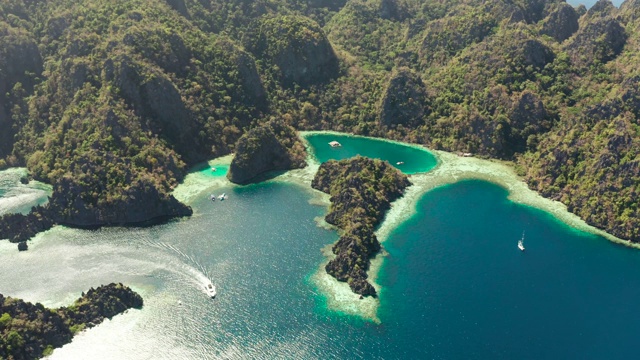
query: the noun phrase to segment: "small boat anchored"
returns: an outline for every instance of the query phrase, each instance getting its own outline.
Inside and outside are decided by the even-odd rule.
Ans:
[[[402,165],[405,163],[403,161],[399,161],[395,164],[398,165]]]
[[[208,295],[213,299],[217,294],[216,287],[210,283],[206,286],[205,285],[205,290],[206,290]]]
[[[522,238],[518,241],[518,245],[517,245],[518,247],[521,251],[525,251],[525,248],[523,244],[524,240],[524,230],[523,233]]]
[[[222,193],[218,198],[220,201],[225,200],[227,198],[226,193]]]
[[[329,141],[329,145],[332,147],[341,147],[341,144],[337,141],[331,141],[330,143]]]
[[[210,196],[210,200],[213,201],[217,200],[216,199],[216,195],[215,194],[211,194]]]

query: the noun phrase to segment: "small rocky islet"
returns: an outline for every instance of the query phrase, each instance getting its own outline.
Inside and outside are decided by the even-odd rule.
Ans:
[[[336,257],[326,265],[326,272],[338,280],[348,283],[353,292],[365,296],[376,296],[376,290],[367,280],[367,272],[371,258],[380,250],[380,244],[374,233],[375,228],[382,220],[391,203],[402,195],[405,188],[412,184],[405,175],[385,161],[358,156],[354,158],[337,161],[331,160],[321,165],[312,182],[312,187],[330,195],[331,206],[325,219],[328,223],[336,226],[342,230],[342,234],[332,250]]]

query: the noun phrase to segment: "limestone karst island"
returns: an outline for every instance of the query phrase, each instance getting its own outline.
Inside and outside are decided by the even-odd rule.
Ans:
[[[633,359],[640,321],[636,306],[640,291],[640,133],[640,0],[181,0],[0,0],[0,359],[355,359]]]

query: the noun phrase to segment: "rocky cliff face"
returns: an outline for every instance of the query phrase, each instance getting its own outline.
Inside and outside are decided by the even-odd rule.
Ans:
[[[425,116],[429,114],[429,99],[426,88],[420,76],[407,68],[400,68],[392,73],[381,102],[379,113],[379,121],[381,125],[387,126],[391,126],[400,124],[409,127],[415,127],[421,125],[424,121]]]
[[[410,183],[406,176],[386,162],[357,156],[355,158],[339,161],[329,161],[321,165],[312,182],[312,187],[331,195],[331,206],[325,218],[328,223],[338,226],[344,231],[332,249],[336,257],[326,265],[326,272],[338,280],[348,283],[353,292],[365,296],[376,296],[375,288],[366,279],[370,260],[380,249],[380,244],[374,233],[374,229],[382,220],[392,201],[401,196],[404,190]]]
[[[87,196],[90,188],[86,187],[68,178],[63,178],[55,184],[53,194],[48,205],[48,209],[56,223],[77,227],[91,227],[122,225],[130,225],[161,222],[173,217],[192,216],[192,209],[188,206],[181,203],[171,195],[159,191],[155,184],[142,180],[138,180],[131,184],[119,197],[103,201]]]
[[[604,63],[612,60],[620,54],[627,40],[627,35],[624,29],[618,21],[609,17],[597,17],[580,29],[572,40],[566,44],[566,50],[571,56],[575,64],[584,68],[587,67],[597,61]]]
[[[190,128],[189,113],[184,104],[181,95],[168,77],[164,73],[156,72],[128,56],[124,55],[112,60],[107,60],[104,65],[106,80],[113,82],[120,91],[123,97],[140,117],[154,119],[151,123],[154,130],[164,135],[179,147],[180,151],[186,154],[191,152],[187,139],[193,135],[194,131]]]
[[[323,83],[333,78],[338,74],[339,66],[337,57],[323,30],[318,24],[307,18],[296,16],[280,16],[271,18],[265,18],[257,23],[244,38],[245,46],[259,58],[263,58],[273,63],[278,69],[278,76],[287,87],[292,87],[296,84],[302,86],[307,86],[318,83]]]
[[[280,120],[273,120],[249,131],[241,137],[236,145],[236,152],[230,166],[227,176],[230,181],[240,184],[246,184],[258,180],[260,175],[271,171],[295,169],[306,166],[304,146],[298,137],[295,130]]]
[[[185,4],[184,0],[166,0],[167,4],[172,8],[182,15],[186,17],[189,17],[189,15],[186,4]]]
[[[570,37],[579,29],[578,14],[574,8],[570,5],[562,2],[555,10],[550,13],[543,23],[541,33],[551,36],[559,42],[562,42]]]
[[[0,160],[11,153],[18,124],[14,124],[12,117],[13,107],[19,105],[20,97],[32,91],[37,77],[41,74],[43,67],[43,62],[40,52],[36,43],[27,32],[0,21],[0,148]]]

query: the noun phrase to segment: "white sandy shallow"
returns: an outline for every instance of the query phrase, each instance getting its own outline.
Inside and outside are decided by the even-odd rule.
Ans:
[[[473,179],[488,181],[504,188],[509,192],[508,199],[514,202],[537,208],[547,212],[566,224],[579,230],[599,235],[615,242],[635,247],[639,245],[615,237],[586,223],[576,215],[569,212],[564,204],[543,197],[529,188],[508,163],[471,157],[462,157],[448,152],[429,150],[438,160],[437,167],[427,173],[415,174],[409,176],[413,185],[406,189],[404,196],[391,204],[391,208],[376,232],[377,237],[381,243],[385,242],[393,230],[416,213],[417,203],[424,194],[438,187],[464,180]],[[327,307],[341,313],[358,316],[376,323],[380,321],[378,316],[379,300],[371,297],[360,300],[358,295],[353,294],[346,283],[339,282],[325,272],[324,267],[334,256],[331,252],[331,245],[322,250],[326,258],[312,278],[314,283],[327,299]],[[369,280],[378,292],[379,296],[384,296],[384,290],[376,281],[386,254],[383,249],[371,262],[368,274]],[[319,165],[312,155],[308,160],[313,170],[311,179]],[[311,181],[307,175],[298,177],[309,185]],[[402,144],[418,148],[426,149],[420,145]],[[305,132],[304,135],[322,132]]]
[[[214,177],[205,175],[200,171],[191,171],[185,178],[182,183],[177,186],[171,194],[178,200],[186,204],[190,204],[195,199],[201,196],[205,190],[214,187],[216,188],[221,187],[235,185],[224,176]],[[233,155],[227,155],[208,161],[209,163],[194,167],[196,168],[200,168],[204,165],[213,168],[224,166],[228,166],[231,162]]]

